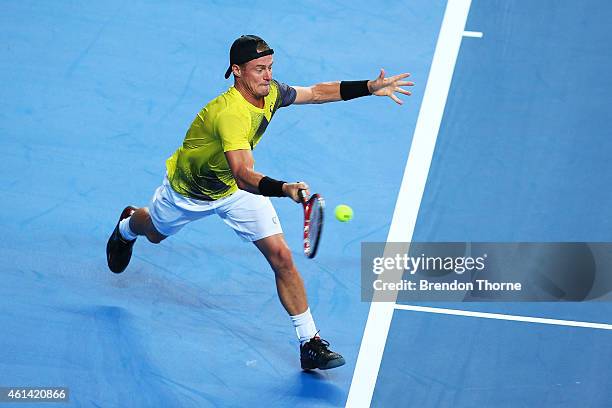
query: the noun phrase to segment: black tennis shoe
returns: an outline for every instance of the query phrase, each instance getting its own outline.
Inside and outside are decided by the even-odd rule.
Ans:
[[[339,354],[328,349],[330,343],[317,336],[315,336],[307,342],[300,346],[301,362],[301,367],[303,370],[318,369],[325,370],[335,368],[345,364],[344,358]]]
[[[120,216],[119,221],[116,226],[107,243],[106,251],[108,267],[113,273],[120,273],[124,271],[128,265],[130,261],[132,253],[132,250],[135,240],[129,241],[124,239],[119,232],[119,224],[122,220],[131,216],[136,211],[136,207],[128,206],[122,212]]]

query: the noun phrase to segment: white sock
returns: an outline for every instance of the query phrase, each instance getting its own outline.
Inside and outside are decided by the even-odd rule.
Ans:
[[[137,236],[131,229],[129,225],[129,221],[131,217],[122,220],[119,224],[119,231],[121,235],[125,240],[130,241],[131,241],[137,238]]]
[[[296,330],[297,336],[301,344],[307,342],[316,335],[317,331],[314,321],[309,308],[306,311],[298,315],[290,316],[294,326]]]

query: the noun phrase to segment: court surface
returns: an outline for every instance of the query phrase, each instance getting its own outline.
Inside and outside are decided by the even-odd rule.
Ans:
[[[445,0],[422,0],[374,6],[369,2],[296,3],[262,2],[224,4],[213,1],[161,3],[4,2],[1,16],[0,165],[3,174],[0,249],[2,277],[0,295],[0,386],[64,386],[70,388],[70,407],[186,407],[266,405],[277,407],[345,406],[353,380],[356,363],[371,305],[360,301],[360,243],[387,240],[421,108],[447,5]],[[473,0],[464,28],[484,35],[461,38],[447,98],[412,238],[419,241],[609,241],[612,166],[606,159],[612,145],[604,122],[610,102],[609,4],[602,2]],[[331,80],[373,78],[382,66],[391,74],[408,71],[417,85],[403,107],[382,98],[363,98],[345,103],[291,107],[279,111],[254,153],[257,169],[275,178],[306,181],[327,200],[328,210],[343,202],[355,209],[354,221],[342,225],[328,216],[319,255],[312,262],[301,255],[301,207],[285,199],[273,199],[288,241],[305,280],[311,308],[321,334],[347,359],[347,366],[327,372],[301,373],[295,333],[277,298],[272,271],[253,245],[241,242],[219,219],[211,218],[192,224],[157,247],[140,238],[130,267],[118,276],[107,270],[103,247],[124,205],[145,206],[164,176],[164,160],[178,147],[192,119],[205,103],[231,85],[223,79],[232,40],[245,32],[261,35],[275,50],[274,78],[295,86]],[[611,406],[610,331],[394,309],[377,380],[363,393],[373,406],[457,407]],[[611,324],[609,304],[522,304],[433,304],[428,306]]]
[[[610,221],[606,208],[612,198],[608,185],[612,168],[605,154],[612,145],[603,121],[610,98],[603,90],[611,85],[604,72],[612,61],[607,43],[611,33],[603,22],[611,16],[612,8],[605,2],[590,1],[578,3],[550,1],[474,1],[471,5],[461,45],[414,234],[413,241],[538,242],[610,241]],[[395,308],[372,401],[372,406],[467,407],[604,407],[612,405],[610,357],[611,323],[609,303],[564,303],[460,304],[432,304],[427,306],[527,317],[609,324],[605,329],[569,327],[563,321],[552,324],[506,320],[503,315],[495,319],[424,312]]]

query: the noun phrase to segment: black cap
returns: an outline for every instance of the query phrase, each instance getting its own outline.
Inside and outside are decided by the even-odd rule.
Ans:
[[[268,55],[272,55],[275,52],[270,48],[261,52],[257,52],[257,46],[263,43],[263,44],[267,45],[264,40],[257,36],[253,35],[243,35],[234,41],[230,50],[230,64],[225,74],[225,78],[228,79],[232,71],[232,65],[235,64],[239,65],[258,58]]]

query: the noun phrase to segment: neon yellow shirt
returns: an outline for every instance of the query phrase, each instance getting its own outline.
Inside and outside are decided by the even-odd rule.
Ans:
[[[289,105],[295,101],[296,91],[289,86],[273,80],[270,84],[270,92],[264,99],[264,107],[260,109],[250,104],[234,86],[210,102],[199,112],[190,127],[182,144],[166,162],[167,174],[170,184],[175,191],[187,197],[204,200],[214,200],[226,197],[235,192],[238,188],[227,161],[224,152],[245,149],[252,150],[259,142],[267,126],[278,109]]]

